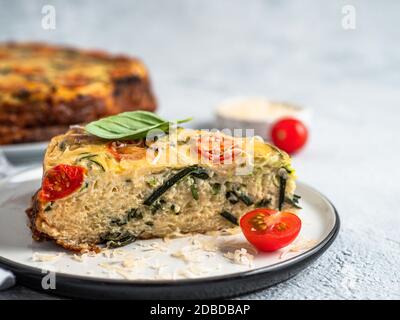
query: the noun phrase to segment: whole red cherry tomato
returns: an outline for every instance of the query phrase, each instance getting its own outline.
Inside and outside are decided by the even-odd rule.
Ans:
[[[292,118],[283,118],[275,123],[272,128],[271,135],[272,142],[279,148],[285,151],[290,154],[292,154],[298,151],[306,144],[308,137],[308,131],[306,127],[300,120]]]

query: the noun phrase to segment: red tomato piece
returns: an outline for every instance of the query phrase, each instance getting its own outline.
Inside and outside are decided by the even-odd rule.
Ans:
[[[42,184],[42,188],[40,192],[39,196],[42,201],[52,201],[63,198],[71,194],[75,191],[80,188],[84,180],[85,168],[78,166],[69,165],[61,164],[54,167],[47,171],[43,179]]]
[[[144,146],[142,139],[141,141],[123,141],[125,142],[114,141],[107,144],[107,149],[113,156],[117,161],[122,161],[120,160],[125,159],[138,160],[144,158],[146,155],[146,150]]]
[[[306,144],[308,137],[308,131],[305,125],[299,120],[292,118],[284,118],[275,123],[272,128],[271,135],[272,142],[279,148],[285,151],[290,154],[292,154],[298,151]]]
[[[197,150],[199,155],[215,163],[222,163],[223,165],[225,158],[226,160],[230,159],[234,160],[235,155],[235,151],[234,138],[229,137],[216,134],[208,136],[209,135],[202,136],[197,139]]]
[[[240,223],[241,228],[247,240],[257,248],[262,251],[271,252],[289,245],[299,234],[301,227],[301,221],[296,214],[288,212],[280,212],[275,210],[260,208],[261,209],[256,209],[247,213],[241,218]]]

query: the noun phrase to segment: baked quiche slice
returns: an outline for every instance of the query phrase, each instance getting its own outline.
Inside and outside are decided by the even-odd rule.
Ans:
[[[157,103],[153,93],[149,72],[146,66],[137,58],[94,50],[85,50],[42,43],[12,42],[0,43],[0,145],[50,140],[53,136],[64,133],[70,125],[89,122],[110,115],[117,114],[124,111],[141,110],[155,111]]]
[[[241,216],[256,207],[296,210],[297,196],[295,196],[295,173],[291,166],[289,156],[275,147],[255,138],[233,138],[219,131],[211,132],[184,129],[180,128],[157,139],[122,141],[105,140],[89,134],[82,128],[74,128],[65,134],[55,137],[51,141],[44,158],[42,186],[33,197],[32,208],[27,210],[35,239],[52,239],[65,248],[76,251],[100,250],[98,245],[104,244],[110,247],[118,247],[139,239],[174,236],[180,234],[227,230],[236,227]]]

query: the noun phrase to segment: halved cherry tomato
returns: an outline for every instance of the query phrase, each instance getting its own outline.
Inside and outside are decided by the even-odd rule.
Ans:
[[[81,187],[84,179],[85,168],[78,166],[69,165],[61,164],[54,167],[47,171],[43,179],[42,186],[39,196],[42,201],[52,201],[63,198],[69,195]]]
[[[107,145],[107,149],[113,156],[117,161],[122,161],[120,160],[125,159],[138,160],[144,158],[146,154],[146,150],[144,146],[142,139],[141,141],[123,141],[125,142],[115,141],[109,142]]]
[[[224,161],[229,159],[234,160],[235,156],[235,151],[234,138],[217,134],[213,135],[203,135],[197,139],[197,150],[199,155],[215,163],[224,163]]]
[[[300,231],[301,227],[301,221],[295,214],[288,212],[280,212],[275,210],[260,208],[262,209],[256,209],[247,213],[241,218],[240,223],[241,228],[247,240],[257,248],[260,250],[269,252],[277,250],[288,245],[296,238]]]
[[[306,144],[308,137],[308,131],[305,125],[299,120],[292,118],[284,118],[275,123],[272,128],[271,135],[272,142],[279,148],[285,151],[290,154],[292,154],[298,151]]]

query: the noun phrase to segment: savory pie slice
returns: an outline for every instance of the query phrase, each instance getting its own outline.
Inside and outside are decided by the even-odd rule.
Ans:
[[[11,43],[0,43],[0,145],[38,141],[48,141],[54,136],[65,132],[70,125],[89,122],[110,115],[117,114],[124,111],[141,110],[155,111],[156,107],[156,100],[154,96],[147,67],[139,60],[133,57],[112,54],[100,51],[84,50],[41,43]]]
[[[36,239],[46,238],[53,239],[61,246],[75,251],[98,250],[97,244],[105,244],[110,247],[122,246],[139,238],[167,237],[185,233],[202,233],[228,229],[236,227],[239,217],[256,207],[282,208],[296,210],[298,197],[294,195],[295,185],[295,171],[291,168],[289,155],[274,147],[255,138],[233,138],[220,132],[210,132],[190,130],[180,128],[174,133],[166,134],[157,140],[115,141],[104,140],[88,134],[81,128],[74,128],[65,134],[53,138],[47,150],[44,160],[44,173],[41,189],[34,195],[32,208],[28,210],[31,222],[31,228]]]

